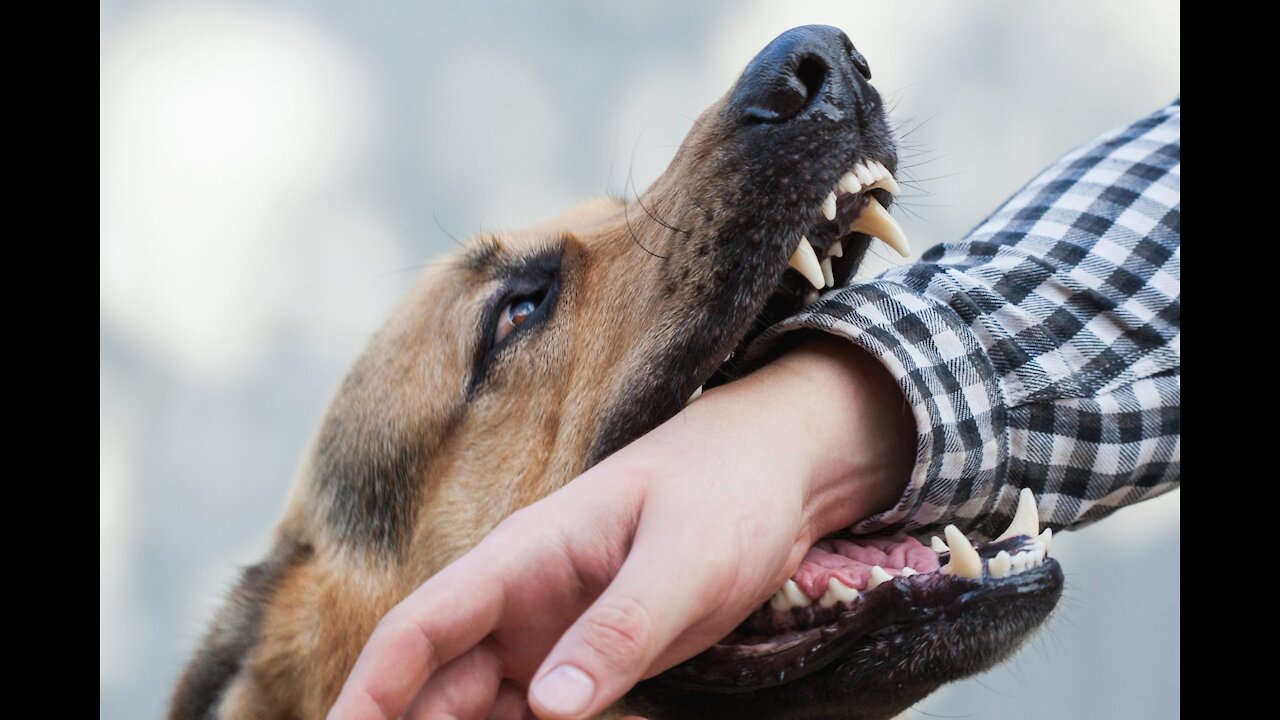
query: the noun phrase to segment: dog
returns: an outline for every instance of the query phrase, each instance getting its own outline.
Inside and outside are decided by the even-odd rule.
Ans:
[[[817,289],[849,280],[875,236],[902,251],[907,241],[886,211],[897,194],[895,140],[866,60],[837,28],[807,25],[781,34],[754,58],[728,93],[700,115],[663,176],[632,202],[610,197],[588,202],[535,229],[481,236],[428,270],[356,362],[333,400],[303,462],[268,556],[242,574],[177,685],[169,718],[323,718],[379,618],[423,581],[464,553],[509,514],[539,499],[678,412],[701,387],[730,381],[748,368],[726,361],[768,326],[812,301]],[[958,530],[926,547],[913,538],[828,538],[824,547],[834,555],[842,545],[927,559],[832,584],[819,600],[791,583],[717,646],[633,689],[610,713],[636,713],[655,720],[694,718],[888,718],[943,684],[985,669],[1006,656],[1048,616],[1062,589],[1062,573],[1037,527],[1032,499],[1025,497],[1008,533],[975,549]]]

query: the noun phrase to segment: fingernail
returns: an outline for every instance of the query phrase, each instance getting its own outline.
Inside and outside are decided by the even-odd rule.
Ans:
[[[594,696],[595,688],[593,680],[585,673],[572,665],[561,665],[554,669],[535,684],[532,690],[532,696],[544,708],[558,714],[574,715],[583,712],[588,706]]]

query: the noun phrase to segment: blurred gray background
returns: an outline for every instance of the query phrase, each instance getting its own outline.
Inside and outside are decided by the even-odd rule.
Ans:
[[[103,2],[100,6],[100,717],[158,718],[173,682],[237,569],[263,554],[299,457],[345,369],[425,263],[454,245],[448,236],[533,223],[591,195],[642,189],[661,172],[695,115],[727,89],[745,63],[776,34],[794,25],[821,22],[843,27],[866,56],[912,147],[904,163],[926,193],[912,193],[899,215],[917,250],[961,234],[1055,157],[1096,134],[1151,111],[1180,93],[1178,2],[806,2],[647,0],[641,3],[537,2]],[[915,717],[1014,718],[1166,718],[1179,716],[1179,493],[1172,493],[1054,542],[1068,576],[1067,594],[1052,624],[1012,661],[973,680],[948,687],[920,705]]]

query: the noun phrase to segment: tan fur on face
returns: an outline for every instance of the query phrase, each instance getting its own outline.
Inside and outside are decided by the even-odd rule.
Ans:
[[[669,316],[689,300],[665,278],[670,269],[654,255],[668,254],[673,234],[637,205],[601,198],[581,205],[553,221],[530,230],[486,236],[430,267],[361,357],[336,396],[292,492],[289,509],[277,532],[276,552],[292,558],[282,567],[271,567],[271,588],[261,600],[246,601],[240,611],[259,601],[261,616],[255,639],[220,698],[218,718],[323,718],[378,618],[415,587],[470,548],[507,515],[557,489],[584,469],[599,427],[635,369],[680,328]],[[344,463],[379,443],[408,443],[422,464],[411,477],[413,500],[405,538],[389,548],[348,542],[334,526],[343,494],[332,482]],[[500,285],[486,265],[467,264],[477,248],[489,248],[489,263],[507,262],[558,247],[561,257],[561,290],[553,317],[496,356],[482,387],[468,400],[467,389],[481,332],[479,326]],[[194,662],[178,689],[200,684]],[[221,624],[215,623],[203,653],[215,642]],[[663,205],[662,194],[650,191],[648,203]],[[170,717],[186,717],[176,700]]]
[[[590,466],[675,414],[755,327],[778,320],[777,313],[798,307],[809,286],[784,280],[789,258],[817,217],[818,206],[856,158],[897,156],[879,97],[852,63],[859,59],[847,37],[832,28],[800,28],[779,42],[810,41],[831,69],[808,114],[793,122],[768,122],[755,111],[755,72],[773,72],[768,48],[749,65],[738,85],[700,115],[668,168],[639,199],[591,201],[535,229],[484,236],[430,268],[371,343],[340,387],[308,453],[271,553],[243,577],[216,619],[176,691],[171,717],[243,717],[319,718],[336,696],[369,631],[396,601],[473,546],[506,516],[561,487]],[[502,303],[558,287],[519,331],[487,353]],[[851,275],[870,238],[844,244],[842,278]]]

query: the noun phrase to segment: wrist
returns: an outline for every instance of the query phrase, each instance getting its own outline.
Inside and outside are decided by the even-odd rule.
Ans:
[[[788,450],[797,453],[808,465],[803,469],[805,530],[812,540],[892,507],[905,490],[915,461],[916,429],[911,410],[895,380],[878,359],[848,341],[828,334],[805,339],[801,344],[760,371],[772,374],[784,387],[784,406],[797,430],[788,441]]]

